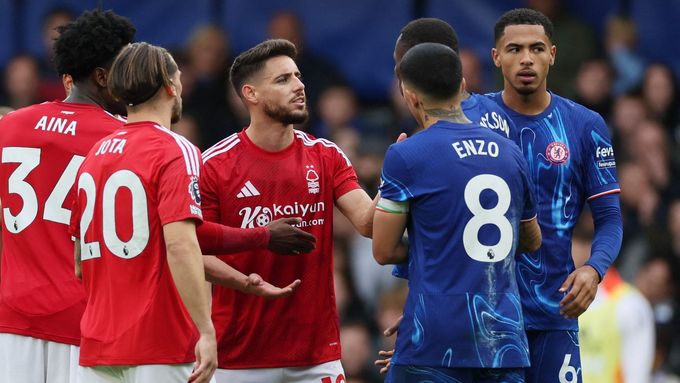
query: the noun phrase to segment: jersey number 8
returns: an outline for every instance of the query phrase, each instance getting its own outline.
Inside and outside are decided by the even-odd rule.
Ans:
[[[473,215],[464,228],[463,237],[463,242],[466,253],[474,260],[489,263],[503,261],[510,253],[513,246],[513,226],[505,216],[510,206],[511,198],[510,190],[506,182],[498,176],[489,174],[482,174],[474,177],[467,183],[464,192],[464,199],[468,208]],[[484,225],[495,225],[500,232],[500,238],[495,245],[482,244],[479,240],[479,232]],[[484,208],[480,202],[481,193],[487,188],[497,194],[498,201],[495,207],[488,209]]]

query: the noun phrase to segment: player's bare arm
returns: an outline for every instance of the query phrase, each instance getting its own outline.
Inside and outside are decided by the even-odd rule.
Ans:
[[[260,275],[253,273],[246,275],[235,269],[226,263],[214,256],[203,256],[206,276],[207,281],[240,291],[244,293],[252,294],[269,299],[289,296],[294,293],[301,283],[300,279],[297,279],[287,286],[282,288],[274,286],[262,279]]]
[[[519,246],[518,250],[521,252],[532,252],[536,251],[540,248],[542,241],[542,237],[540,228],[536,216],[530,220],[525,221],[521,222],[520,226],[519,237]]]
[[[406,244],[401,241],[405,230],[408,217],[407,212],[390,212],[375,208],[373,240],[372,244],[374,257],[377,262],[382,265],[389,264],[397,264],[406,261],[408,253],[408,248]]]
[[[379,198],[379,194],[372,200],[363,189],[355,189],[343,195],[336,201],[336,205],[339,209],[350,221],[358,232],[365,237],[371,238],[373,233],[373,213]]]
[[[217,356],[215,332],[210,315],[210,307],[207,297],[203,261],[195,230],[195,224],[191,219],[165,224],[163,228],[164,238],[166,245],[168,263],[176,286],[184,304],[192,318],[199,332],[200,336],[195,348],[196,356],[196,365],[193,373],[189,378],[189,382],[208,382],[212,376],[217,366]]]

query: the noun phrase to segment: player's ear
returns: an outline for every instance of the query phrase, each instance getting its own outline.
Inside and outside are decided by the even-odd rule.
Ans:
[[[107,74],[108,74],[106,69],[99,67],[97,67],[93,72],[92,77],[93,75],[93,79],[97,84],[98,86],[102,88],[106,88],[107,86]]]
[[[465,78],[462,78],[462,79],[461,83],[459,87],[459,91],[458,93],[459,95],[463,94],[466,88],[466,83]]]
[[[165,84],[164,88],[169,97],[175,97],[177,92],[175,85],[171,82],[167,84]]]
[[[499,68],[500,68],[500,62],[499,53],[497,49],[496,48],[492,48],[491,51],[491,56],[495,66]]]
[[[258,104],[258,99],[256,90],[255,89],[252,85],[244,84],[241,89],[241,93],[244,99],[249,102],[254,104]]]
[[[550,51],[551,57],[550,64],[551,66],[554,65],[555,60],[556,56],[556,47],[557,46],[553,45],[550,47]]]
[[[412,90],[406,87],[402,86],[404,98],[407,104],[412,107],[416,109],[417,109],[420,103],[420,101],[417,94]]]

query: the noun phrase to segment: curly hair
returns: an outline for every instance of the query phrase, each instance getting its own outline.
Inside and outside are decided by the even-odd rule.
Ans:
[[[116,56],[123,47],[133,41],[136,29],[128,18],[117,15],[112,10],[104,11],[98,9],[85,12],[73,22],[59,28],[60,35],[56,40],[54,46],[54,58],[56,69],[60,75],[69,74],[76,81],[82,80],[91,74],[94,69],[98,67],[108,68]]]
[[[549,18],[540,12],[531,9],[523,8],[509,10],[499,18],[494,28],[494,32],[495,42],[498,42],[502,37],[507,26],[516,25],[538,25],[543,26],[546,35],[551,42],[552,39],[554,28],[552,23]]]

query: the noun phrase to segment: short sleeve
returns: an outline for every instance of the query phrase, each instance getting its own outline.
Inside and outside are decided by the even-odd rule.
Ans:
[[[381,197],[393,201],[404,202],[413,197],[413,195],[409,189],[409,185],[411,185],[412,181],[409,171],[403,158],[393,144],[386,153],[381,174],[381,182],[380,191]]]
[[[333,194],[334,200],[336,200],[348,192],[357,189],[361,187],[358,182],[358,178],[352,165],[348,158],[341,149],[334,145],[334,149],[338,150],[332,150],[333,155],[332,160],[334,170],[333,183]]]
[[[586,196],[588,200],[604,195],[618,192],[620,191],[617,176],[615,156],[608,129],[604,121],[599,115],[595,115],[590,121],[586,130],[588,136],[583,139],[586,145],[583,160]]]
[[[200,192],[202,200],[201,204],[204,220],[212,222],[220,222],[219,197],[218,180],[217,171],[213,165],[216,162],[209,162],[204,165],[201,178],[200,187]]]
[[[162,225],[183,220],[192,219],[202,223],[201,197],[198,173],[200,175],[201,161],[198,161],[194,164],[199,167],[198,171],[188,170],[185,158],[181,155],[170,161],[161,168],[158,180],[158,209],[161,222]],[[197,154],[200,159],[200,153],[196,150]]]

